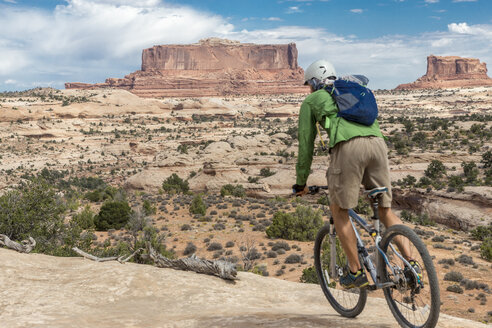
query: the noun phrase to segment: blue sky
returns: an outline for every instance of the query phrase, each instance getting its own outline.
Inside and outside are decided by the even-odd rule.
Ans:
[[[399,84],[413,81],[425,73],[427,56],[431,54],[473,57],[492,65],[492,1],[485,0],[262,0],[226,1],[172,0],[0,0],[0,86],[0,90],[21,90],[39,86],[63,87],[64,82],[101,82],[108,77],[122,77],[140,68],[141,50],[157,44],[180,43],[194,43],[200,39],[213,36],[254,43],[296,43],[299,51],[299,64],[305,68],[315,59],[326,58],[333,63],[340,74],[360,73],[369,76],[372,88],[394,88]]]

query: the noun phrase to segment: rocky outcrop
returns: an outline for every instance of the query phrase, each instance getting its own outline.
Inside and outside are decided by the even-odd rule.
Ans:
[[[249,95],[262,94],[307,93],[307,88],[302,85],[303,79],[303,70],[298,66],[297,59],[298,52],[295,43],[275,45],[244,44],[234,41],[213,38],[202,40],[198,44],[187,45],[161,45],[143,50],[141,70],[132,73],[121,79],[115,78],[109,78],[103,83],[90,84],[77,82],[64,84],[66,89],[88,89],[106,87],[122,88],[142,97],[189,96]]]
[[[431,55],[427,57],[427,70],[426,74],[412,83],[404,84],[399,85],[396,89],[434,89],[443,88],[464,87],[487,86],[492,86],[492,79],[487,76],[487,72],[486,63],[481,63],[479,59],[469,58],[465,58],[454,56],[447,56],[443,57]]]
[[[81,258],[55,257],[38,254],[20,254],[10,250],[0,249],[0,275],[2,303],[1,327],[72,328],[95,327],[101,328],[126,327],[166,328],[195,327],[208,328],[215,327],[335,327],[354,328],[399,327],[383,299],[370,297],[363,312],[356,318],[347,319],[337,314],[329,304],[318,285],[292,282],[240,271],[236,282],[230,283],[219,278],[187,271],[181,271],[131,263],[120,264],[115,261],[105,262],[88,261]],[[441,314],[438,327],[485,328],[486,324]]]

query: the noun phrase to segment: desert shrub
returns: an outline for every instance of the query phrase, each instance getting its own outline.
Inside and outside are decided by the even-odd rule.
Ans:
[[[194,214],[205,215],[207,207],[200,194],[196,194],[198,195],[195,195],[190,206],[189,210],[191,214]]]
[[[227,243],[226,241],[225,247],[228,248],[234,247],[235,243],[232,241],[228,241]]]
[[[460,281],[460,285],[465,287],[466,290],[479,289],[479,284],[477,281],[468,279],[464,279]]]
[[[403,210],[400,215],[402,219],[413,223],[416,224],[424,226],[435,226],[436,223],[430,219],[428,215],[425,213],[417,215],[405,210]]]
[[[328,195],[324,195],[319,198],[318,197],[317,204],[319,204],[323,205],[328,206],[330,205],[330,201]]]
[[[267,251],[266,254],[267,258],[275,258],[277,257],[277,253],[275,251],[269,250],[271,251]]]
[[[271,249],[274,251],[278,251],[276,250],[282,249],[286,251],[289,251],[291,248],[287,242],[283,241],[278,241],[274,243],[272,241]]]
[[[488,261],[492,261],[492,237],[489,237],[485,239],[484,240],[480,246],[480,256]]]
[[[216,230],[225,230],[226,226],[222,223],[217,223],[213,225],[213,229]]]
[[[300,255],[296,254],[291,254],[286,258],[284,263],[290,264],[299,263],[301,262],[302,258]]]
[[[222,250],[223,248],[221,244],[217,242],[214,242],[210,244],[207,248],[208,251],[213,251]]]
[[[181,231],[187,231],[192,230],[192,227],[188,224],[183,224],[180,228]]]
[[[477,180],[477,176],[478,178],[479,171],[474,161],[467,162],[465,161],[461,163],[464,173],[464,177],[466,178],[466,182],[472,184],[474,184]]]
[[[462,192],[464,189],[465,182],[462,178],[462,177],[456,175],[452,175],[448,177],[448,191],[453,191],[455,190],[459,192]]]
[[[286,272],[282,269],[278,269],[275,274],[276,276],[280,276],[284,274]]]
[[[276,174],[276,172],[270,170],[270,168],[262,168],[260,171],[260,176],[264,177],[268,177]]]
[[[87,192],[84,196],[84,198],[93,202],[99,202],[107,200],[117,200],[116,194],[120,193],[121,194],[125,193],[123,191],[111,186],[104,186],[104,188],[99,188],[92,191]]]
[[[142,205],[142,208],[145,216],[148,216],[156,213],[156,209],[155,206],[152,205],[149,200],[145,199]]]
[[[454,271],[449,271],[451,272],[446,273],[444,277],[445,282],[446,281],[450,281],[459,282],[463,280],[464,278],[462,273]]]
[[[313,266],[303,269],[302,276],[301,275],[300,280],[302,283],[306,283],[319,284],[319,282],[315,267]]]
[[[131,209],[127,201],[108,201],[103,204],[98,214],[94,218],[94,222],[97,230],[103,231],[107,231],[109,229],[120,229],[126,225],[130,217]]]
[[[481,163],[483,163],[483,167],[485,168],[489,168],[492,167],[492,151],[488,150],[488,151],[482,154],[482,158]]]
[[[472,257],[464,254],[462,254],[455,260],[459,263],[464,264],[468,264],[472,265],[475,264]]]
[[[79,213],[75,214],[72,219],[79,226],[83,229],[91,229],[95,228],[94,219],[94,215],[89,205],[86,205],[83,210]]]
[[[267,266],[265,265],[256,265],[252,270],[253,273],[258,274],[262,276],[269,276],[269,272],[267,270]]]
[[[436,242],[444,242],[445,238],[442,236],[434,236],[431,240],[431,241]]]
[[[239,197],[241,198],[246,196],[246,194],[243,186],[241,185],[237,185],[227,184],[223,186],[222,187],[220,191],[222,197],[223,196],[230,196]]]
[[[482,241],[486,239],[488,237],[492,236],[492,224],[491,224],[487,226],[479,226],[470,231],[471,234],[474,239]]]
[[[452,285],[448,286],[446,290],[452,292],[456,293],[463,294],[463,290],[460,286],[455,284],[456,285]]]
[[[364,197],[359,197],[357,206],[354,209],[355,212],[359,214],[370,216],[374,213],[373,212],[370,204],[368,200]]]
[[[439,264],[454,265],[455,263],[454,259],[448,258],[444,259],[442,259],[438,261],[438,265]]]
[[[174,173],[166,179],[163,183],[162,186],[163,190],[169,193],[187,193],[189,190],[189,186],[188,182],[179,177],[176,173]]]
[[[266,229],[267,236],[271,238],[281,238],[290,240],[311,241],[315,238],[317,231],[322,227],[323,223],[320,210],[315,211],[310,207],[303,206],[299,205],[294,213],[287,213],[280,211],[275,213],[272,224]]]
[[[424,172],[425,176],[431,179],[432,180],[441,178],[446,172],[446,168],[442,162],[438,160],[432,160],[425,171]]]

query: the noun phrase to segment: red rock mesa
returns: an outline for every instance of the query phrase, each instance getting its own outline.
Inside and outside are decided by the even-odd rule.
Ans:
[[[184,45],[162,45],[142,50],[142,69],[121,78],[109,78],[103,83],[90,84],[73,82],[64,84],[66,89],[88,89],[106,87],[123,88],[141,97],[246,95],[266,94],[307,93],[308,89],[303,84],[303,69],[298,66],[297,59],[298,53],[295,43],[271,45],[246,44],[223,39],[210,38],[202,40],[198,44]]]
[[[492,79],[487,76],[487,72],[486,63],[480,63],[479,59],[469,58],[464,58],[456,56],[447,56],[443,57],[431,55],[427,57],[427,73],[412,83],[404,84],[399,85],[396,89],[421,89],[428,88],[432,89],[443,88],[463,87],[486,86],[492,86]]]

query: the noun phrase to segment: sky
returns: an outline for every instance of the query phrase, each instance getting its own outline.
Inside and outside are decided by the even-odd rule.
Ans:
[[[0,91],[24,90],[40,86],[64,88],[64,82],[80,82],[93,83],[102,82],[109,77],[121,78],[141,68],[141,51],[154,45],[195,43],[203,38],[216,37],[261,44],[281,44],[296,42],[299,54],[298,63],[304,68],[317,59],[327,59],[334,65],[339,75],[352,74],[364,74],[370,79],[369,86],[375,89],[391,89],[402,83],[412,82],[425,73],[427,55],[473,57],[492,65],[492,1],[488,0],[246,0],[239,1],[217,0],[0,0]]]

